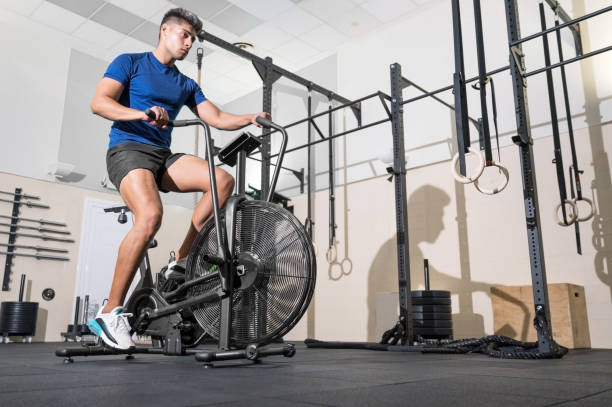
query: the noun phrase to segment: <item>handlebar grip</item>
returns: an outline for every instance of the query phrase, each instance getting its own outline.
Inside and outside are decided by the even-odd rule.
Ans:
[[[270,120],[262,116],[257,116],[256,121],[256,122],[265,127],[275,127],[274,123]]]
[[[145,113],[150,119],[154,119],[156,118],[156,114],[149,108],[148,107],[145,111]]]

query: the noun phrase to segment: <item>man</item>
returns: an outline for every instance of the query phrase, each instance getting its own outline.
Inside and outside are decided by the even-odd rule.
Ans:
[[[197,234],[211,215],[212,211],[208,165],[206,161],[195,156],[172,153],[169,149],[172,133],[167,123],[175,118],[183,105],[187,105],[194,113],[209,124],[219,129],[232,130],[256,123],[256,116],[270,117],[267,113],[236,115],[223,112],[206,99],[198,85],[191,79],[181,74],[175,65],[175,61],[184,60],[203,25],[196,15],[182,8],[168,10],[162,20],[158,45],[153,52],[120,55],[110,65],[98,85],[91,103],[92,112],[113,121],[107,158],[107,166],[110,179],[119,191],[123,200],[135,216],[135,223],[120,245],[114,276],[107,304],[90,323],[90,329],[109,346],[118,349],[127,349],[134,346],[130,333],[130,327],[122,308],[128,288],[149,243],[161,225],[162,208],[159,191],[191,192],[200,191],[205,193],[201,201],[196,205],[187,234],[172,263],[168,265],[168,272],[183,271],[188,253]],[[222,207],[233,191],[234,181],[231,175],[216,167],[219,202]],[[147,108],[155,113],[155,118],[149,118],[145,112]]]

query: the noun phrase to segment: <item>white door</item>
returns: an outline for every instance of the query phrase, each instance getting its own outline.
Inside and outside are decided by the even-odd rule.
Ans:
[[[108,298],[112,281],[119,246],[122,240],[133,224],[133,217],[131,213],[127,213],[128,221],[122,225],[117,221],[119,213],[105,213],[104,208],[114,207],[123,205],[116,202],[90,198],[86,198],[84,205],[80,252],[78,261],[75,297],[80,296],[82,302],[87,294],[89,297],[90,310],[96,305],[101,306],[104,300]],[[130,288],[127,299],[140,278],[138,272]]]

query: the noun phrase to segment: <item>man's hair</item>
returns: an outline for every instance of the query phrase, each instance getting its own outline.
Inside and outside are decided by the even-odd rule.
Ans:
[[[163,24],[171,20],[179,21],[179,22],[183,21],[191,25],[197,34],[201,31],[202,27],[202,22],[197,15],[183,8],[175,8],[169,10],[164,16],[162,20],[160,25],[160,29]]]

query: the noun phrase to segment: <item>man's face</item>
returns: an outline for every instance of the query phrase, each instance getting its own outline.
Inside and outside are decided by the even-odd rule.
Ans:
[[[175,60],[182,60],[186,57],[194,42],[196,37],[195,31],[189,23],[182,21],[170,21],[162,25],[161,32],[161,38],[166,48]]]

